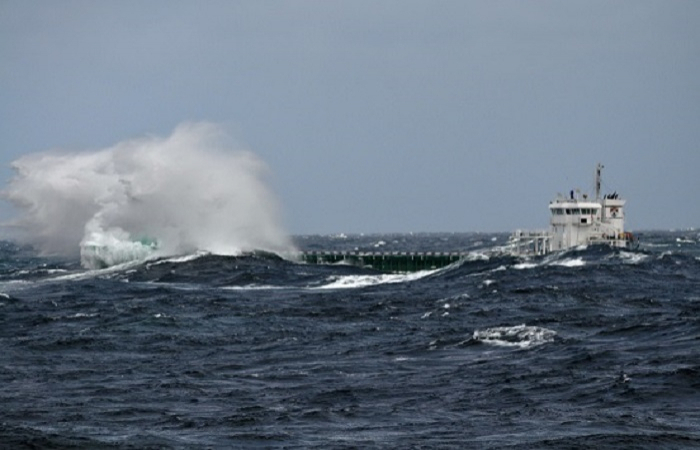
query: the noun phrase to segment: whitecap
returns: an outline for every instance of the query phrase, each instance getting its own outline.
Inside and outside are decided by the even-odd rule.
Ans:
[[[335,276],[329,278],[330,283],[323,285],[311,289],[345,289],[358,288],[383,284],[390,284],[399,283],[417,280],[435,272],[434,269],[430,271],[422,271],[406,274],[389,274],[367,275],[361,275]]]
[[[567,267],[580,267],[585,265],[586,264],[584,260],[580,257],[576,258],[569,258],[558,261],[553,262],[549,264],[552,265]]]
[[[466,257],[462,258],[465,260],[469,262],[482,261],[488,261],[490,260],[490,256],[486,253],[482,251],[473,251],[468,253]]]
[[[557,333],[554,331],[546,328],[521,324],[521,325],[488,328],[484,330],[475,330],[473,334],[473,339],[487,344],[506,347],[518,347],[522,349],[528,348],[544,344],[553,341]]]
[[[512,266],[513,268],[517,270],[530,269],[538,267],[539,265],[535,263],[527,262],[522,262],[524,263],[519,263]]]
[[[211,254],[210,252],[206,251],[199,251],[194,253],[185,255],[168,258],[159,260],[154,262],[147,265],[147,267],[167,263],[183,263],[192,261]]]
[[[289,288],[284,286],[266,285],[247,285],[243,286],[224,286],[219,289],[226,290],[238,291],[255,290],[277,290]]]
[[[621,251],[618,256],[624,263],[629,264],[637,264],[644,260],[648,258],[648,255],[641,253],[636,253]]]
[[[660,260],[661,260],[667,257],[673,256],[675,254],[671,251],[664,251],[656,258]]]
[[[90,318],[99,316],[99,314],[97,313],[77,313],[75,314],[66,318],[71,319],[73,319]]]

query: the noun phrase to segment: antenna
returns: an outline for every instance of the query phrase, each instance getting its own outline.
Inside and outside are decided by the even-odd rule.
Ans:
[[[596,196],[596,200],[600,200],[601,177],[601,172],[604,167],[601,163],[598,163],[596,168],[595,187]]]

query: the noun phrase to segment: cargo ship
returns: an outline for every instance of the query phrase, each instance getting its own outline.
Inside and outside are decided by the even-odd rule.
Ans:
[[[589,245],[603,244],[616,248],[629,248],[636,245],[636,240],[632,233],[625,230],[625,200],[615,192],[601,196],[601,173],[604,166],[599,163],[595,171],[595,192],[592,198],[587,194],[582,194],[577,190],[571,190],[568,197],[560,195],[549,203],[550,219],[549,231],[528,231],[518,230],[512,234],[509,243],[514,253],[519,255],[528,254],[541,255]]]
[[[616,248],[630,248],[637,244],[635,237],[624,228],[626,201],[615,192],[609,194],[601,195],[602,174],[603,164],[597,164],[595,172],[595,191],[593,195],[581,194],[579,190],[572,189],[567,196],[560,195],[549,203],[550,225],[548,230],[527,231],[517,230],[510,236],[507,245],[492,248],[492,254],[509,254],[517,256],[535,256],[593,245],[601,244]],[[366,267],[385,272],[408,272],[437,269],[475,257],[471,252],[353,252],[307,251],[301,253],[299,259],[308,264],[345,264]]]

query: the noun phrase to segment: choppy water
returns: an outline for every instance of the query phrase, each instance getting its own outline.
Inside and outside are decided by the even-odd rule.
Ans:
[[[76,262],[39,258],[31,251],[5,242],[0,247],[0,441],[5,448],[178,448],[201,447],[258,448],[629,448],[684,448],[700,446],[700,234],[688,231],[643,233],[639,251],[592,248],[529,260],[490,255],[488,250],[505,242],[505,234],[473,234],[301,237],[296,240],[302,249],[346,250],[351,249],[473,251],[471,260],[439,271],[390,276],[355,267],[299,265],[273,256],[228,257],[195,255],[97,271],[83,271]]]

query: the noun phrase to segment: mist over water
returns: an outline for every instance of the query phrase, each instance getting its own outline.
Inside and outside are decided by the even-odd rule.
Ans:
[[[109,265],[150,255],[163,256],[205,251],[217,254],[233,255],[252,250],[265,250],[279,253],[291,250],[292,244],[281,223],[278,202],[265,182],[267,166],[251,152],[237,147],[220,126],[209,123],[186,123],[179,125],[168,138],[151,136],[124,141],[112,147],[90,152],[49,151],[25,156],[12,163],[17,173],[4,192],[4,197],[17,206],[20,213],[14,224],[22,230],[21,238],[45,253],[81,258],[84,266],[93,268],[98,264],[85,249],[101,248],[101,265]]]

